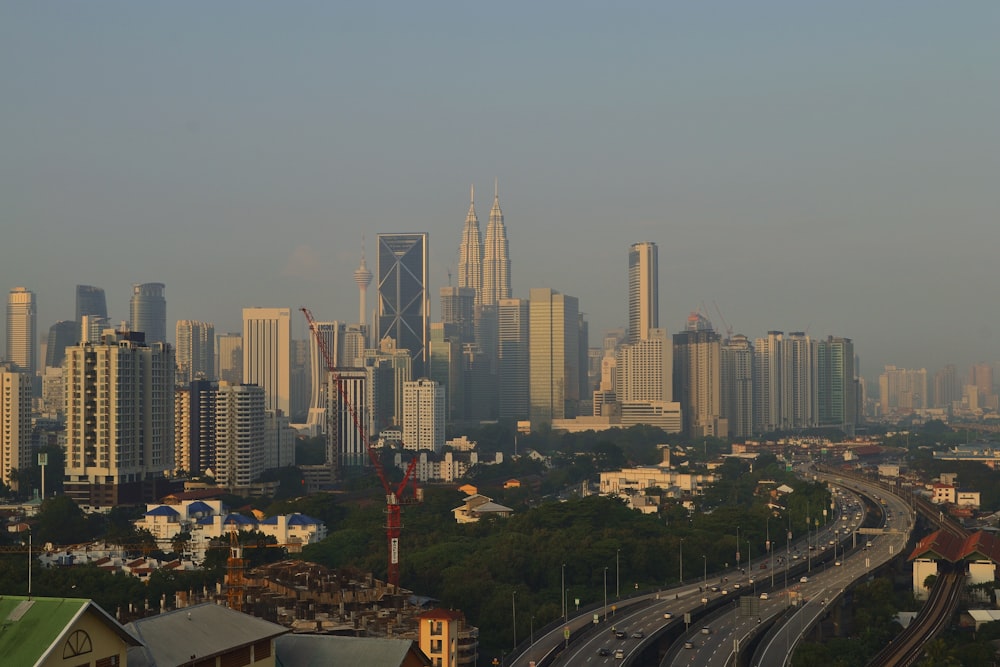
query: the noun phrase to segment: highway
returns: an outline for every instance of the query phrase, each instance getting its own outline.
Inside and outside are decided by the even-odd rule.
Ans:
[[[882,494],[899,525],[890,525],[900,533],[872,536],[872,550],[863,549],[868,537],[854,532],[865,517],[856,518],[857,509],[865,506],[854,494],[841,494],[838,511],[828,525],[810,537],[814,550],[808,550],[804,538],[793,544],[786,556],[801,556],[784,564],[786,550],[778,545],[773,555],[775,592],[770,591],[771,578],[770,557],[758,558],[746,568],[747,576],[734,569],[710,575],[708,583],[726,587],[727,591],[700,593],[697,583],[616,602],[617,611],[611,614],[610,603],[606,622],[602,608],[595,610],[600,620],[595,624],[591,613],[578,616],[542,636],[507,664],[528,667],[533,662],[539,665],[628,665],[651,643],[665,634],[680,636],[667,656],[676,658],[663,664],[725,666],[731,657],[736,639],[741,644],[758,631],[770,617],[784,612],[793,602],[797,610],[790,624],[770,642],[765,658],[774,661],[779,653],[783,664],[802,634],[826,613],[826,604],[838,597],[848,585],[901,551],[912,526],[909,508],[879,487],[865,489],[869,495]],[[786,565],[794,568],[828,554],[836,547],[841,565],[814,565],[803,583],[797,573],[784,591]],[[689,633],[683,628],[685,614],[704,609],[703,597],[711,607],[724,597],[726,612],[696,625]],[[737,615],[736,600],[741,596],[751,600],[752,617]],[[845,558],[838,549],[857,547]],[[864,488],[861,483],[852,479],[841,482]],[[760,591],[768,592],[768,600],[760,600]],[[702,625],[709,627],[709,634],[701,634]],[[832,481],[832,476],[818,476],[825,481]],[[625,636],[619,639],[613,631],[623,632]],[[757,581],[751,584],[750,575],[757,575]],[[689,641],[692,648],[681,648]]]

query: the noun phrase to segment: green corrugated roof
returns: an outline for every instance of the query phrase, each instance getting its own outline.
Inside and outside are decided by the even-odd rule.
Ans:
[[[1,596],[0,601],[0,654],[3,658],[4,664],[29,666],[35,664],[56,640],[75,616],[81,612],[90,601],[86,599],[58,598],[36,598],[31,600],[29,607],[18,620],[13,620],[12,614],[18,606],[29,599],[21,596]]]

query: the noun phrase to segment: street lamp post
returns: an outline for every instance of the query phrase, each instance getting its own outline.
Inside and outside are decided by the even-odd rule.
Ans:
[[[679,582],[683,585],[683,546],[684,538],[681,536],[679,544]]]
[[[607,621],[607,574],[608,568],[606,565],[604,568],[604,620]]]
[[[620,548],[616,550],[616,599],[620,599]]]
[[[562,564],[561,589],[562,614],[564,618],[564,623],[567,619],[566,597],[565,588],[565,563]]]
[[[704,587],[707,591],[707,556],[703,554],[703,568],[704,566],[703,583]]]
[[[517,646],[516,631],[516,606],[515,602],[516,590],[512,590],[512,614],[513,636],[513,650],[516,650]]]

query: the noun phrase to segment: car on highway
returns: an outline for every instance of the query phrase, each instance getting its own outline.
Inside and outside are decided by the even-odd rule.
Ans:
[[[627,633],[619,630],[620,631],[615,631],[615,637],[620,640],[623,640],[627,638]]]
[[[640,639],[644,638],[644,632],[642,631],[636,631],[632,633],[632,638]]]
[[[709,590],[712,592],[719,592],[721,587],[714,585],[712,586],[711,586]]]
[[[711,634],[712,630],[709,626],[704,626],[700,629],[701,634],[707,635]]]
[[[664,619],[668,619],[668,620],[673,618],[673,613],[668,611],[663,614]]]
[[[834,562],[834,566],[841,566],[842,564],[842,562],[838,560]]]
[[[800,579],[800,583],[807,583],[808,581],[808,577],[806,576],[802,576]]]
[[[741,584],[738,582],[737,582],[733,584],[733,588],[736,590],[738,590],[741,588]]]
[[[693,649],[695,644],[691,641],[685,641],[683,647],[685,649]]]
[[[765,601],[769,599],[768,593],[766,592],[764,592],[760,594],[760,600],[765,600]]]
[[[601,656],[606,657],[611,655],[611,650],[605,647],[600,647],[597,652],[598,656]]]
[[[623,660],[624,658],[624,653],[623,649],[616,649],[614,653],[614,658],[619,660]]]

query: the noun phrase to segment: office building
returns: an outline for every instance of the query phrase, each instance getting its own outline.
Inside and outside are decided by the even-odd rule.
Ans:
[[[428,266],[429,257],[428,233],[378,234],[378,318],[377,337],[379,346],[382,340],[388,338],[394,340],[396,349],[407,350],[411,358],[413,371],[419,377],[426,372],[430,317]]]
[[[80,333],[80,324],[76,321],[58,321],[50,327],[46,346],[45,363],[45,368],[61,368],[66,348],[78,344],[81,338]]]
[[[431,322],[430,365],[429,378],[444,388],[446,399],[446,417],[449,422],[459,421],[465,418],[466,410],[466,399],[463,351],[464,347],[458,325],[444,322]]]
[[[131,330],[145,333],[145,339],[148,344],[167,341],[166,310],[166,303],[164,293],[165,285],[161,283],[145,283],[141,284],[133,284],[130,302],[130,316]]]
[[[176,342],[177,380],[178,384],[188,384],[197,379],[215,379],[215,344],[216,340],[214,327],[212,323],[189,320],[179,320],[176,325],[175,338]]]
[[[311,364],[310,340],[291,340],[291,349],[290,394],[290,408],[286,415],[296,423],[306,423],[310,405],[313,371]]]
[[[529,396],[530,382],[529,369],[530,357],[529,334],[529,301],[525,299],[501,299],[498,303],[498,362],[497,366],[498,402],[498,416],[505,419],[518,420],[526,420],[529,416]]]
[[[41,379],[41,414],[43,418],[55,420],[61,424],[64,418],[65,404],[65,384],[62,367],[46,367]]]
[[[243,308],[243,367],[242,378],[244,383],[258,385],[265,390],[265,410],[282,412],[287,415],[291,413],[291,368],[292,364],[291,315],[289,308],[252,308]]]
[[[14,470],[23,471],[35,465],[32,443],[32,398],[33,376],[13,368],[9,365],[0,365],[0,482],[18,490],[17,481],[12,474]]]
[[[458,288],[471,290],[475,305],[481,305],[483,293],[482,287],[483,273],[482,259],[483,251],[483,242],[480,231],[478,219],[475,212],[474,201],[474,185],[470,194],[470,204],[462,234],[462,238],[459,248]],[[442,292],[442,302],[444,297]]]
[[[216,395],[215,418],[216,461],[214,470],[216,483],[228,489],[246,487],[259,478],[265,468],[265,408],[267,399],[265,390],[260,386],[248,384],[236,385],[220,382]]]
[[[629,249],[628,260],[628,296],[629,320],[628,339],[630,343],[645,339],[650,329],[659,327],[658,318],[658,249],[656,244],[651,242],[634,243]]]
[[[758,338],[753,345],[754,363],[754,385],[753,389],[754,411],[754,432],[759,434],[776,432],[782,429],[782,374],[781,370],[783,331],[769,331],[766,337]]]
[[[753,434],[753,368],[754,350],[748,338],[741,334],[736,334],[722,344],[720,353],[721,367],[720,377],[722,401],[720,415],[727,423],[729,430],[729,437],[737,439],[750,438]]]
[[[291,422],[288,416],[270,411],[265,411],[265,441],[263,465],[265,470],[295,466],[295,442],[298,434],[296,429],[291,426]]]
[[[618,401],[623,403],[628,402],[655,401],[672,402],[673,382],[673,350],[665,329],[654,328],[648,330],[643,338],[631,344],[620,346],[616,356],[616,380],[615,393]]]
[[[440,288],[440,319],[442,323],[455,325],[462,342],[465,343],[474,341],[476,337],[476,303],[477,291],[468,287],[453,287],[449,286]]]
[[[163,474],[174,469],[174,353],[169,345],[157,342],[146,344],[139,332],[106,330],[101,342],[89,342],[67,348],[63,370],[66,383],[66,494],[78,502],[99,507],[109,507],[124,503],[150,502],[163,495]]]
[[[576,417],[580,398],[579,393],[579,307],[577,299],[548,288],[531,288],[529,295],[529,416],[533,427],[557,419],[571,419]]]
[[[108,318],[96,315],[84,315],[81,319],[77,339],[79,343],[88,342],[101,342],[102,332],[109,328],[113,328]]]
[[[988,363],[983,362],[974,364],[970,367],[969,382],[968,384],[976,387],[978,394],[978,400],[980,408],[991,410],[995,412],[1000,408],[997,395],[994,389],[993,376],[993,366]]]
[[[315,333],[309,337],[310,363],[311,368],[310,381],[310,402],[307,420],[307,424],[317,427],[322,434],[327,432],[326,408],[327,402],[326,394],[328,381],[327,376],[328,370],[326,361],[317,339],[317,334],[322,338],[331,362],[336,368],[344,365],[342,358],[342,342],[345,329],[345,325],[336,321],[315,323]]]
[[[76,285],[76,322],[82,322],[83,316],[94,315],[107,319],[108,315],[105,292],[102,288],[88,285]]]
[[[484,244],[483,261],[482,296],[479,302],[484,305],[496,305],[500,300],[511,297],[511,283],[509,249],[503,214],[499,206],[498,180],[495,184],[495,195],[489,218]]]
[[[833,427],[842,429],[847,435],[853,435],[858,420],[857,403],[857,384],[854,374],[854,353],[852,340],[848,338],[828,336],[826,340],[817,341],[816,356],[817,425],[821,427]]]
[[[335,477],[339,477],[343,469],[368,466],[368,441],[375,436],[375,416],[374,404],[376,391],[374,367],[346,367],[339,370],[339,389],[333,376],[329,376],[327,393],[328,401],[327,409],[330,415],[330,427],[327,433],[326,465],[333,469]]]
[[[422,379],[404,383],[404,410],[402,423],[403,445],[406,450],[428,450],[438,453],[442,451],[445,443],[445,397],[444,388],[432,380]]]
[[[37,370],[37,305],[34,293],[23,287],[16,287],[10,291],[7,307],[6,350],[6,361],[15,365],[17,369],[34,377]]]
[[[926,369],[902,369],[892,365],[885,365],[883,373],[879,376],[880,404],[880,412],[882,416],[891,415],[897,413],[909,413],[929,407],[927,399],[927,376]]]
[[[961,392],[957,378],[957,374],[956,367],[952,364],[948,364],[937,371],[934,375],[934,397],[933,406],[936,408],[951,408],[953,403],[961,400]]]
[[[216,341],[216,367],[214,377],[231,384],[242,384],[243,360],[242,335],[238,333],[218,334]]]
[[[684,427],[692,438],[700,438],[708,436],[720,437],[729,432],[728,424],[721,414],[721,340],[719,334],[701,324],[695,323],[694,327],[674,335],[674,398],[681,404]]]

